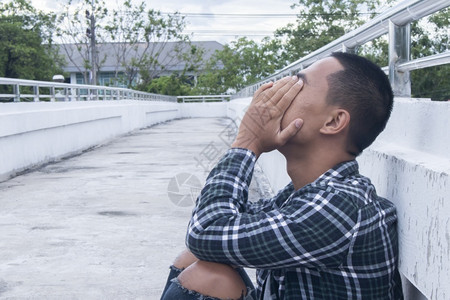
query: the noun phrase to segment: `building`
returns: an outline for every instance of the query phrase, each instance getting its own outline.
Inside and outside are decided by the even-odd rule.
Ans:
[[[186,71],[186,75],[191,76],[196,80],[197,75],[205,66],[205,62],[213,55],[215,51],[223,49],[223,45],[214,41],[199,41],[190,43],[180,42],[168,42],[140,43],[133,45],[126,43],[105,43],[96,45],[97,59],[99,67],[96,74],[98,84],[103,85],[125,87],[131,82],[132,85],[139,82],[139,69],[131,62],[146,60],[148,68],[146,71],[153,77],[167,76],[176,73],[181,73],[186,67],[188,63],[194,63],[198,68],[197,73],[190,70]],[[70,75],[64,80],[69,83],[84,84],[89,82],[90,74],[90,69],[89,64],[90,58],[88,45],[84,44],[61,44],[59,47],[59,52],[64,58],[67,64],[62,70]],[[202,55],[203,60],[197,61],[194,55],[200,51],[204,51]]]

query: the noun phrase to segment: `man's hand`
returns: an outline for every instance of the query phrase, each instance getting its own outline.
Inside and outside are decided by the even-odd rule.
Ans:
[[[281,121],[285,112],[303,87],[303,82],[295,76],[292,77],[286,77],[275,83],[271,82],[263,85],[255,92],[253,99],[242,120],[236,139],[232,145],[233,148],[245,148],[254,152],[257,157],[264,152],[269,152],[282,146],[299,131],[304,121],[300,119],[293,120],[285,129],[281,130]]]

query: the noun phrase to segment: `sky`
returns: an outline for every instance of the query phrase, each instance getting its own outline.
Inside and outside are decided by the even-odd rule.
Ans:
[[[146,0],[147,8],[151,8],[168,13],[173,13],[177,11],[182,14],[184,13],[188,14],[186,18],[186,33],[194,33],[192,40],[200,41],[209,40],[214,40],[224,44],[236,39],[237,37],[246,36],[250,39],[259,41],[265,36],[272,36],[275,30],[286,25],[290,22],[295,24],[296,16],[295,18],[296,11],[289,7],[297,1],[295,0]],[[31,0],[34,7],[44,11],[52,11],[57,12],[66,1],[61,0]],[[112,8],[118,7],[117,0],[104,0],[107,6]],[[201,14],[200,16],[191,14]]]

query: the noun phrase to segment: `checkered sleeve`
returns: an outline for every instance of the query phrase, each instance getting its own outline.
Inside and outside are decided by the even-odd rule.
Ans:
[[[292,182],[278,192],[274,197],[266,199],[260,199],[255,202],[248,202],[246,206],[246,213],[252,214],[256,214],[262,212],[268,212],[272,210],[280,207],[289,197],[294,191],[294,188]]]
[[[286,201],[288,205],[274,206],[271,210],[255,211],[247,211],[247,194],[256,158],[252,152],[242,149],[231,149],[211,172],[199,197],[188,227],[186,242],[187,246],[195,256],[202,260],[218,262],[244,267],[277,269],[302,266],[319,268],[338,266],[348,250],[357,220],[357,209],[340,196],[325,189],[305,188],[300,196],[295,194]]]

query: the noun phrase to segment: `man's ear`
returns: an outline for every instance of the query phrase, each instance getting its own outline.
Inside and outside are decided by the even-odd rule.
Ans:
[[[320,131],[323,134],[336,134],[346,130],[349,126],[350,122],[350,115],[348,111],[340,108],[335,108],[337,109],[332,110],[329,115]]]

